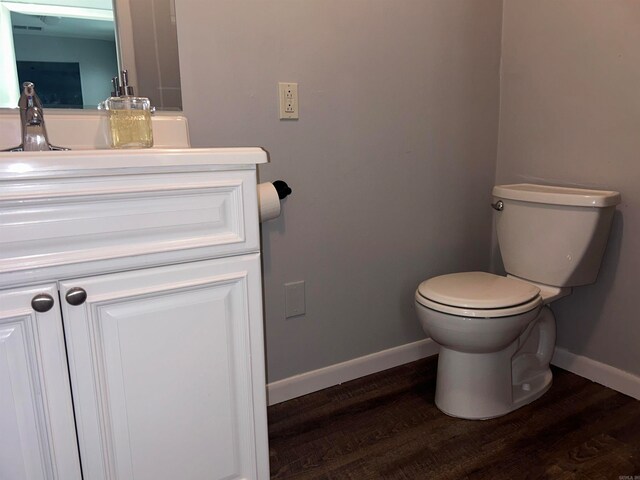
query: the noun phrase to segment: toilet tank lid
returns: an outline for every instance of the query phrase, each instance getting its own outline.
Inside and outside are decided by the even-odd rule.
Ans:
[[[523,184],[499,185],[493,187],[493,196],[498,198],[545,204],[577,206],[592,207],[606,207],[618,205],[621,200],[620,192],[612,191],[587,189],[522,183]]]

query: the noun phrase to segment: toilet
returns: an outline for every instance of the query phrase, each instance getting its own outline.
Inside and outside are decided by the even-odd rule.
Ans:
[[[488,419],[506,414],[539,398],[551,387],[552,375],[549,367],[555,345],[555,318],[548,305],[553,301],[570,294],[572,287],[595,283],[608,238],[616,205],[620,203],[620,194],[616,192],[529,184],[495,185],[493,192],[498,242],[507,276],[482,272],[462,272],[433,277],[421,283],[415,294],[417,314],[424,330],[439,347],[435,403],[440,410],[451,416],[469,419]]]

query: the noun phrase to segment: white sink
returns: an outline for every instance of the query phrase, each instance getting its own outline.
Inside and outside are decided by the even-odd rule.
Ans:
[[[44,115],[48,136],[51,144],[78,150],[110,149],[109,139],[108,120],[105,112],[100,112],[96,110],[82,111],[77,110],[69,111],[50,109],[44,109]],[[152,118],[155,148],[186,148],[190,146],[187,120],[185,116],[157,113]],[[21,143],[21,129],[19,117],[19,109],[0,109],[0,150],[11,148]]]
[[[49,140],[55,145],[72,148],[68,151],[24,152],[0,152],[0,181],[18,178],[34,178],[60,176],[108,175],[116,173],[148,173],[179,170],[211,170],[223,165],[253,165],[267,162],[267,154],[262,148],[190,148],[187,121],[185,116],[158,114],[153,117],[154,147],[150,149],[110,149],[107,117],[98,111],[84,112],[61,112],[49,109],[44,111]],[[0,150],[21,144],[19,114],[18,109],[0,111]]]

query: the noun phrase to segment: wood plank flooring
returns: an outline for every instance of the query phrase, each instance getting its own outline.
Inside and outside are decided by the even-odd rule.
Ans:
[[[435,408],[434,399],[437,357],[432,357],[269,407],[271,479],[352,479],[356,480],[379,479],[506,479],[567,479],[640,480],[640,402],[634,399],[560,369],[554,368],[554,383],[548,393],[533,403],[507,415],[493,420],[471,421],[448,417]]]

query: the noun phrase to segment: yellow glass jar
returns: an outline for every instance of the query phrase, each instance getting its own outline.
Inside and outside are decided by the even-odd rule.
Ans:
[[[148,98],[123,95],[125,96],[111,97],[104,101],[102,105],[108,114],[111,137],[111,144],[113,148],[148,148],[153,146],[153,137],[150,102]]]

